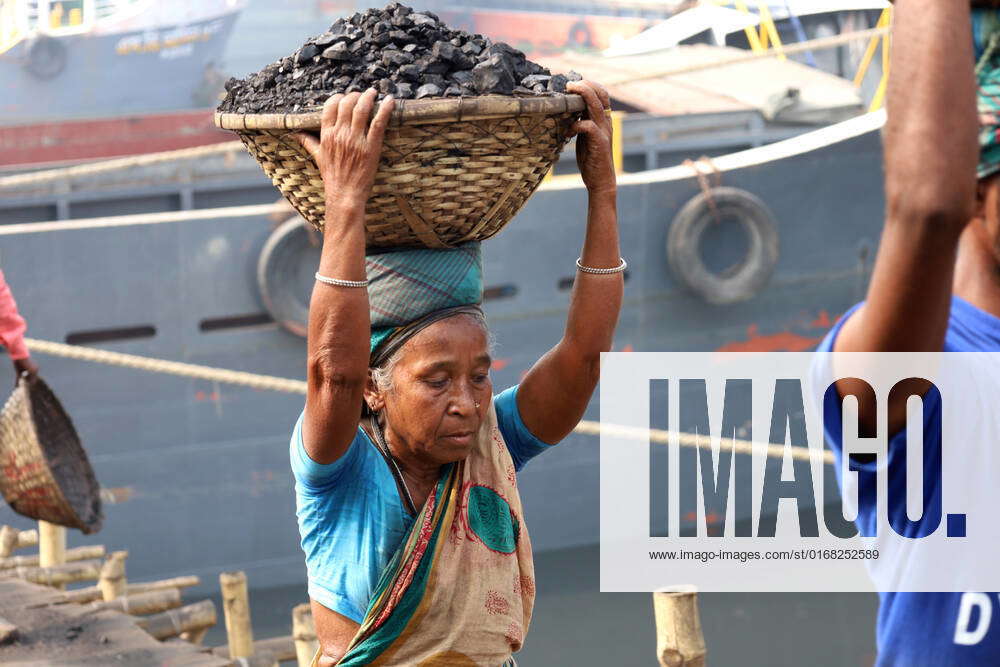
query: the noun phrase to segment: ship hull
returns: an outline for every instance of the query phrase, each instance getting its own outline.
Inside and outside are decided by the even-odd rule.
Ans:
[[[71,412],[103,487],[118,488],[119,503],[108,505],[103,533],[86,539],[73,534],[71,544],[100,542],[112,549],[128,548],[130,579],[198,573],[210,584],[220,570],[245,569],[255,587],[302,583],[305,573],[296,525],[292,475],[288,463],[288,435],[303,406],[303,397],[39,355],[42,372]],[[625,302],[613,349],[642,351],[753,350],[807,350],[815,345],[837,316],[863,296],[879,236],[884,205],[879,132],[873,126],[824,144],[811,135],[746,153],[755,156],[786,153],[777,159],[756,159],[738,168],[720,157],[723,185],[745,189],[763,199],[779,222],[780,256],[770,283],[749,301],[725,306],[710,305],[679,284],[668,266],[665,249],[672,218],[701,189],[691,172],[675,169],[622,176],[618,199],[622,253],[630,263]],[[7,228],[0,259],[34,337],[59,341],[82,340],[100,330],[108,341],[96,345],[112,350],[303,380],[306,343],[266,318],[256,280],[258,257],[276,222],[261,213],[219,218],[193,211],[161,224],[110,226],[99,221],[83,228],[46,231],[30,223]],[[484,245],[487,282],[509,296],[485,304],[498,344],[493,380],[496,392],[512,385],[562,335],[570,296],[564,281],[573,277],[586,219],[587,197],[582,187],[558,186],[541,188],[505,230]],[[540,552],[598,541],[598,439],[575,434],[528,465],[518,479],[533,544]],[[247,205],[274,201],[276,194],[265,178],[247,173],[240,178],[181,178],[178,186],[150,185],[129,197],[109,190],[60,204],[42,192],[0,201],[0,214],[9,222],[45,219],[58,209],[80,218],[186,207]],[[2,508],[0,522],[26,527],[30,523]],[[8,364],[0,364],[0,384],[14,381]],[[599,419],[596,395],[584,418]]]
[[[54,75],[39,76],[31,72],[32,40],[23,40],[4,54],[4,64],[0,71],[0,124],[22,124],[76,118],[114,116],[215,106],[210,67],[218,68],[238,11],[233,11],[211,19],[147,30],[106,34],[90,33],[49,38],[63,51],[63,64]]]

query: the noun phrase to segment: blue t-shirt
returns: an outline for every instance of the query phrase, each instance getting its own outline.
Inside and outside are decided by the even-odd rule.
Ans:
[[[317,464],[306,455],[302,439],[302,415],[300,415],[290,439],[290,457],[296,492],[296,512],[308,574],[308,595],[323,605],[361,624],[380,574],[412,525],[414,518],[405,509],[395,481],[386,462],[361,427],[343,457],[330,464]],[[493,397],[499,427],[517,471],[529,460],[550,447],[529,432],[522,420],[516,404],[517,385]]]
[[[878,650],[877,667],[936,667],[970,665],[1000,665],[1000,596],[994,593],[899,593],[881,592],[876,634]],[[944,352],[985,352],[1000,351],[1000,319],[976,307],[957,296],[953,296],[944,347]],[[932,440],[932,434],[940,434],[941,412],[940,395],[933,389],[924,396],[924,439],[925,463],[939,466],[941,442]],[[875,503],[859,503],[857,522],[860,531],[872,534],[877,523]],[[840,461],[842,452],[841,429],[838,423],[824,434],[836,457],[838,482],[842,485]],[[831,352],[842,325],[862,304],[857,304],[844,314],[817,348],[817,352]],[[891,460],[901,452],[903,434],[899,433],[889,440],[887,457]],[[942,492],[937,482],[924,485],[924,498],[939,498]],[[826,400],[833,401],[824,407],[840,414],[840,398],[832,391]],[[906,515],[905,503],[899,507],[887,507],[889,515]],[[905,487],[894,491],[890,488],[887,497],[906,498]],[[919,521],[908,531],[915,536],[921,529]],[[867,464],[862,464],[859,473],[864,474]],[[983,634],[981,622],[989,626]],[[938,480],[937,475],[924,476]]]

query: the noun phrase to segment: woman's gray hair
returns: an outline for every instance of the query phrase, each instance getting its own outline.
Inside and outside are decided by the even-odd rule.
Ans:
[[[391,391],[393,384],[393,377],[396,366],[406,346],[405,343],[401,348],[392,354],[381,366],[369,369],[377,389],[382,392]],[[480,325],[487,336],[487,346],[490,354],[494,354],[496,343],[495,336],[490,330],[483,314],[478,312],[465,312],[455,316],[464,316],[472,318],[476,323]]]

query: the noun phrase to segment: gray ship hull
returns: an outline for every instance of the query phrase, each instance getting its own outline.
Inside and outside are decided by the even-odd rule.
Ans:
[[[3,92],[0,104],[0,124],[7,125],[90,117],[117,116],[138,113],[158,112],[214,106],[217,81],[212,79],[210,67],[218,69],[238,11],[234,11],[212,19],[142,31],[107,34],[82,34],[43,38],[53,44],[55,64],[43,66],[53,68],[42,77],[32,71],[31,60],[38,55],[32,51],[32,40],[22,41],[3,54],[4,63],[0,70],[0,88]]]
[[[303,397],[41,356],[42,372],[71,412],[103,487],[128,487],[131,498],[107,506],[103,533],[86,539],[72,534],[70,544],[102,543],[113,549],[128,548],[130,579],[199,573],[210,586],[220,570],[245,569],[256,588],[304,582],[287,451],[290,431],[303,405]],[[838,315],[863,296],[881,227],[883,204],[879,123],[868,117],[777,144],[717,160],[724,184],[752,192],[768,204],[779,224],[780,256],[770,283],[749,301],[725,306],[710,305],[678,284],[664,253],[669,228],[676,211],[701,190],[689,170],[677,168],[621,176],[618,203],[623,254],[630,263],[625,305],[615,339],[614,350],[659,351],[811,349]],[[305,375],[305,342],[266,318],[255,279],[259,254],[275,223],[265,215],[212,216],[179,211],[174,222],[50,230],[29,223],[0,229],[0,261],[35,338],[59,341],[106,340],[93,345],[118,351],[298,379]],[[498,342],[495,390],[509,387],[562,334],[569,297],[564,281],[573,277],[585,225],[587,198],[582,188],[559,185],[540,189],[505,230],[484,245],[487,286],[500,286],[508,296],[487,302],[486,309]],[[136,174],[118,190],[82,186],[68,195],[41,191],[0,199],[0,218],[6,223],[273,202],[277,193],[250,162],[193,177],[172,166],[156,173]],[[527,466],[519,480],[534,547],[539,551],[595,543],[598,538],[598,439],[574,434]],[[31,524],[2,507],[0,522],[23,527]],[[14,383],[9,364],[0,364],[0,383]],[[598,418],[596,395],[585,419]]]

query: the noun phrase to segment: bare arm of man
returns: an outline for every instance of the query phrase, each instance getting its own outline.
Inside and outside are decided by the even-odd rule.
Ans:
[[[361,281],[365,279],[365,244],[364,211],[376,173],[384,134],[395,101],[390,96],[384,99],[368,128],[377,91],[370,89],[364,93],[335,94],[324,105],[320,140],[308,134],[295,135],[316,161],[324,183],[326,210],[324,225],[324,240],[319,269],[321,275],[342,280]],[[326,284],[316,281],[310,301],[308,341],[307,394],[303,424],[303,444],[309,457],[320,464],[331,463],[343,455],[354,438],[360,417],[364,389],[368,374],[370,323],[367,289]]]
[[[623,296],[623,273],[601,275],[578,272],[574,284],[565,332],[559,343],[534,364],[521,383],[517,395],[518,409],[528,430],[544,442],[558,442],[571,432],[582,417],[599,378],[601,352],[610,350]],[[618,267],[620,258],[616,205],[616,184],[611,149],[611,124],[603,109],[611,106],[608,94],[600,85],[587,81],[568,83],[567,89],[582,95],[587,103],[589,119],[578,121],[572,130],[577,134],[577,161],[588,192],[589,208],[581,261],[584,266],[599,268]]]
[[[960,234],[974,213],[978,152],[973,45],[968,0],[896,0],[884,146],[885,162],[886,221],[865,305],[845,323],[834,346],[835,352],[941,352],[949,318],[955,258]],[[895,433],[905,425],[905,404],[889,406],[889,433]],[[875,406],[861,406],[862,429],[872,432],[875,425]],[[844,380],[837,383],[840,396],[859,393],[859,388]],[[928,387],[922,383],[912,389],[922,394]]]

